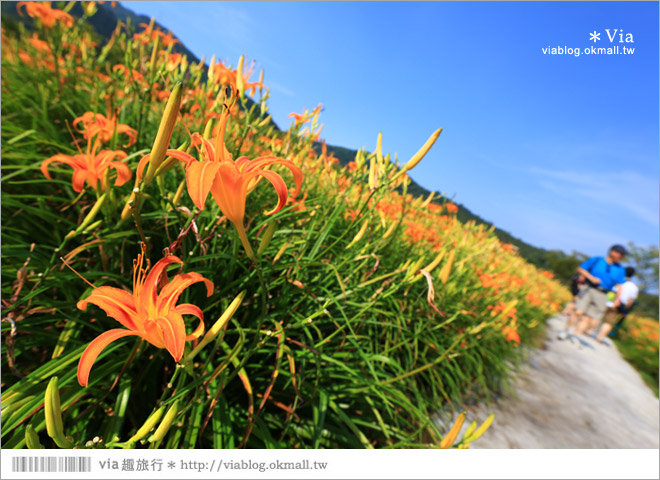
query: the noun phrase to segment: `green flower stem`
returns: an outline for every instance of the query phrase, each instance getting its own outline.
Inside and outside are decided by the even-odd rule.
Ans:
[[[236,224],[236,228],[241,241],[246,252],[249,258],[255,262],[257,261],[257,257],[255,255],[247,237],[247,235],[244,227],[241,223],[240,225]]]

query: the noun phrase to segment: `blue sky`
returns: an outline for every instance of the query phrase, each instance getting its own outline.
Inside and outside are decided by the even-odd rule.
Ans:
[[[535,246],[601,255],[612,243],[658,244],[659,215],[658,2],[298,2],[121,2],[125,7],[153,17],[174,32],[198,57],[215,55],[235,65],[241,53],[265,70],[265,83],[271,90],[270,110],[279,126],[289,126],[288,114],[324,104],[322,137],[331,145],[374,150],[378,132],[383,131],[383,148],[406,161],[438,126],[444,128],[439,141],[411,176],[425,188],[446,194],[486,219]],[[544,47],[615,47],[635,48],[631,55],[543,54]],[[598,41],[590,41],[590,33],[600,34]]]

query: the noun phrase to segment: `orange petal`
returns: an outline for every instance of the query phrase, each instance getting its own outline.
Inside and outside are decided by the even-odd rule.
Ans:
[[[42,172],[47,179],[52,179],[49,173],[48,168],[49,164],[54,162],[57,163],[63,163],[72,167],[75,168],[75,160],[71,157],[63,154],[59,154],[51,157],[43,161],[40,168]]]
[[[201,144],[202,144],[204,150],[202,156],[205,160],[214,161],[216,160],[215,155],[215,151],[213,145],[209,140],[202,137],[199,133],[196,132],[191,135],[192,146],[196,147]]]
[[[131,177],[131,171],[127,165],[123,163],[119,162],[111,162],[108,167],[115,169],[117,173],[117,177],[115,181],[115,186],[120,186],[126,183]]]
[[[251,162],[248,157],[244,156],[240,156],[234,163],[234,164],[239,171],[241,171],[245,169],[245,168],[249,168]],[[244,167],[244,165],[247,165],[248,167]]]
[[[73,174],[72,181],[73,190],[76,192],[82,192],[84,185],[85,180],[87,177],[89,172],[81,169],[76,169]],[[93,187],[95,188],[97,182],[94,182]]]
[[[278,203],[275,208],[269,211],[264,213],[268,215],[278,212],[286,203],[288,196],[288,190],[284,181],[280,175],[274,172],[267,170],[263,170],[257,173],[268,180],[269,180],[275,189],[278,195]]]
[[[129,143],[123,146],[125,147],[129,147],[135,143],[136,141],[136,131],[132,128],[125,124],[119,124],[117,128],[117,133],[126,133],[129,138]]]
[[[190,334],[186,336],[185,340],[187,341],[199,338],[204,331],[205,327],[203,320],[203,314],[200,308],[194,305],[190,304],[182,304],[175,307],[174,311],[179,314],[183,315],[187,314],[196,316],[200,321],[198,327]]]
[[[186,173],[188,192],[193,202],[200,210],[204,210],[206,199],[213,184],[213,182],[220,166],[220,162],[210,161],[194,161],[188,164]]]
[[[116,340],[123,337],[137,334],[131,331],[122,329],[113,329],[105,332],[98,336],[87,346],[80,359],[78,366],[77,374],[78,380],[81,386],[85,387],[88,385],[89,373],[95,361],[103,349],[107,347],[111,343]]]
[[[195,283],[202,282],[206,285],[207,291],[207,297],[213,294],[214,284],[209,280],[196,272],[177,274],[161,291],[158,297],[157,306],[158,311],[167,313],[174,308],[179,297],[184,290]]]
[[[96,305],[105,311],[108,316],[116,320],[128,329],[138,330],[136,319],[139,323],[133,295],[123,290],[117,288],[106,286],[96,288],[86,299],[77,302],[77,307],[82,310],[86,310],[88,302]]]
[[[260,170],[267,166],[276,164],[285,166],[290,170],[294,177],[294,181],[296,185],[296,190],[293,196],[295,198],[298,194],[301,188],[303,180],[303,174],[301,169],[291,161],[272,156],[266,156],[262,157],[259,157],[251,161],[249,166],[245,170],[250,171]]]
[[[166,151],[166,155],[188,164],[196,160],[194,158],[189,154],[185,152],[173,149],[169,149]]]
[[[136,174],[138,181],[142,179],[144,169],[146,166],[150,158],[150,153],[142,157],[142,158],[138,164],[137,171],[136,169]]]
[[[147,276],[144,282],[142,293],[142,298],[149,300],[154,305],[156,304],[157,296],[156,288],[161,275],[168,266],[174,263],[183,264],[182,260],[172,254],[163,258],[156,263]]]
[[[184,152],[177,150],[171,149],[166,150],[166,155],[174,158],[178,160],[182,161],[187,164],[195,160],[192,156]],[[144,169],[150,159],[150,153],[142,158],[139,163],[136,172],[137,179],[140,180],[142,179]]]
[[[185,330],[185,325],[181,316],[172,312],[166,317],[160,317],[155,319],[156,324],[160,328],[165,347],[172,356],[177,363],[183,355],[185,339],[186,335]]]
[[[249,179],[239,172],[235,165],[230,161],[219,162],[220,166],[214,182],[211,188],[211,193],[216,201],[222,212],[228,219],[237,225],[242,224],[245,212],[245,205],[247,193],[247,184]]]

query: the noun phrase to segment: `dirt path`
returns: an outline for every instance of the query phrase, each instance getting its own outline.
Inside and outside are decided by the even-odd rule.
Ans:
[[[529,363],[518,375],[514,383],[514,395],[501,398],[490,405],[481,404],[468,413],[466,425],[473,419],[483,421],[489,413],[495,413],[495,420],[489,431],[470,448],[659,448],[659,401],[633,368],[620,355],[613,343],[607,340],[608,345],[598,344],[591,337],[581,336],[582,350],[568,340],[558,341],[555,336],[565,322],[562,318],[549,319],[548,335],[544,348],[531,355]]]

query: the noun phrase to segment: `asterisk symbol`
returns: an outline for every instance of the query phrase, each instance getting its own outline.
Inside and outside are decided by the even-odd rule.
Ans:
[[[595,42],[600,40],[600,33],[599,33],[595,31],[594,32],[589,34],[590,35],[590,39],[589,40]]]
[[[170,461],[169,463],[168,461],[167,467],[171,469],[175,468],[176,464],[174,461]]]

